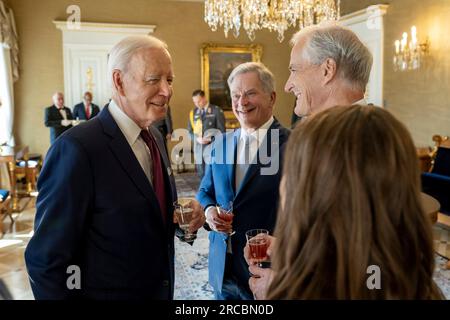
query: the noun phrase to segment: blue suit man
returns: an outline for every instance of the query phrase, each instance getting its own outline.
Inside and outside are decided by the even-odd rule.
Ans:
[[[275,225],[278,200],[278,191],[281,175],[281,166],[283,149],[289,134],[289,130],[281,126],[277,120],[273,118],[272,113],[276,95],[273,89],[273,74],[261,63],[247,63],[239,66],[233,70],[228,81],[230,86],[234,112],[241,125],[241,129],[216,137],[211,153],[210,163],[206,168],[205,175],[201,182],[197,198],[202,206],[206,210],[207,222],[211,230],[209,234],[210,245],[209,250],[209,281],[214,290],[216,299],[234,300],[239,299],[253,299],[248,282],[250,276],[243,252],[246,242],[245,231],[252,229],[267,229],[272,233]],[[215,205],[226,206],[232,200],[234,218],[231,224],[218,216]],[[241,161],[246,149],[252,162]],[[235,233],[231,236],[227,235],[232,229]],[[247,139],[253,139],[248,143],[243,143]]]
[[[93,97],[91,92],[87,91],[84,94],[83,98],[84,102],[79,103],[74,106],[73,111],[73,118],[77,120],[88,120],[98,115],[100,111],[99,107],[96,105],[92,103]]]
[[[74,128],[60,137],[49,150],[38,183],[39,192],[35,225],[35,232],[26,249],[25,258],[35,299],[69,299],[73,298],[110,300],[137,299],[172,299],[174,286],[174,236],[176,228],[173,218],[173,203],[177,196],[163,137],[151,124],[164,116],[172,93],[172,82],[173,74],[170,54],[162,41],[152,37],[142,36],[125,38],[110,51],[109,69],[113,86],[113,100],[97,117]],[[190,226],[193,232],[204,224],[204,214],[197,203],[194,207],[194,218]],[[159,79],[147,81],[151,76]],[[128,66],[127,70],[121,70],[123,65]]]

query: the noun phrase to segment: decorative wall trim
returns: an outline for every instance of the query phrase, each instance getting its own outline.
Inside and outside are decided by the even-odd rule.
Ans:
[[[96,32],[115,33],[119,33],[148,34],[153,33],[156,27],[155,25],[126,24],[105,23],[87,22],[81,22],[81,29],[69,29],[67,21],[54,21],[53,22],[57,28],[63,31],[86,32]]]
[[[384,24],[383,19],[389,6],[387,5],[373,5],[365,9],[351,13],[340,18],[339,23],[355,32],[361,40],[369,49],[373,56],[373,64],[366,92],[366,100],[378,106],[383,106],[383,78],[384,56]]]
[[[156,28],[156,25],[122,24],[87,22],[81,22],[78,29],[66,21],[53,21],[56,28],[62,31],[64,74],[65,105],[72,108],[75,104],[81,102],[83,93],[90,87],[94,97],[93,102],[101,107],[109,101],[111,92],[106,79],[108,54],[111,48],[124,37],[134,35],[145,35],[153,33]]]

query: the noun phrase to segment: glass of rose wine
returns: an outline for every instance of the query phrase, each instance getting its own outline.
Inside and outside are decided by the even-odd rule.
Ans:
[[[269,232],[265,229],[254,229],[246,231],[246,237],[249,248],[251,258],[256,262],[259,267],[262,267],[262,262],[268,260],[267,251],[269,244],[268,238]]]
[[[221,205],[217,204],[216,207],[218,215],[220,218],[230,223],[231,226],[233,219],[234,216],[233,211],[233,203],[234,202],[230,201],[225,205]],[[231,236],[236,233],[232,229],[226,233],[230,236]]]

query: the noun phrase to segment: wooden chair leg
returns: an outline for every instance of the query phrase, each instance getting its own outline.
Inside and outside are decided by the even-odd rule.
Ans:
[[[12,214],[11,199],[11,197],[9,197],[5,202],[5,203],[7,210],[7,214],[9,217],[12,225],[15,221]]]
[[[10,206],[10,197],[9,197],[2,203],[2,207],[0,209],[0,238],[3,238],[4,234],[6,233],[4,229],[4,220],[8,215],[11,219]]]

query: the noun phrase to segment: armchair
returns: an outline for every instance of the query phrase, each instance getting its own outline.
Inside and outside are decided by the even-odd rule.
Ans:
[[[429,172],[422,173],[422,191],[425,193],[430,195],[438,200],[441,205],[440,213],[441,212],[450,216],[450,141],[448,137],[444,137],[438,135],[432,136],[436,144],[431,155],[432,157],[432,165]]]

